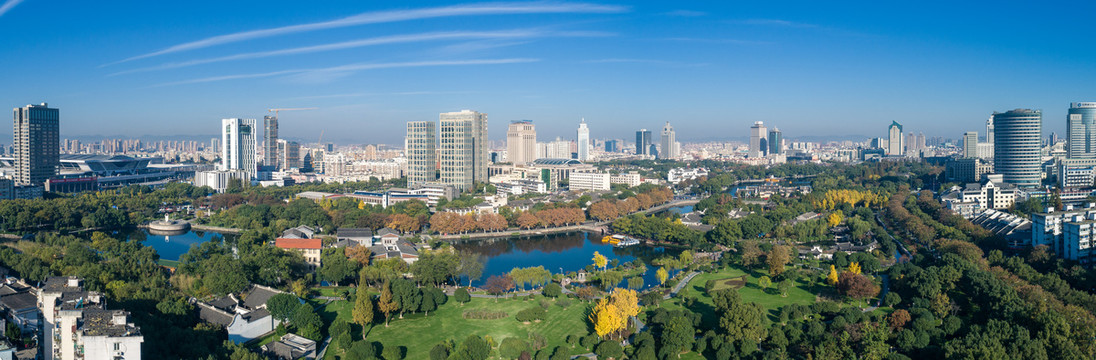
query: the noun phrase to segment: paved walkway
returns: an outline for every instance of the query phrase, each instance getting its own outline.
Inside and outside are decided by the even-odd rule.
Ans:
[[[694,271],[688,274],[672,288],[670,294],[664,295],[663,299],[667,300],[674,296],[696,276],[700,274],[700,272]]]
[[[882,289],[880,293],[878,302],[874,305],[869,307],[862,310],[864,312],[870,312],[875,310],[881,305],[883,300],[885,296],[889,291],[889,275],[885,274],[882,274]]]

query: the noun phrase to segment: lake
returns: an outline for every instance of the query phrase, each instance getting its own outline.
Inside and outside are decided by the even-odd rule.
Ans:
[[[453,245],[458,250],[465,250],[485,256],[487,259],[482,277],[478,280],[472,282],[473,286],[482,286],[489,276],[506,274],[515,267],[529,267],[542,266],[554,274],[576,272],[593,263],[592,258],[595,251],[607,257],[610,262],[615,259],[622,263],[640,259],[649,267],[643,276],[645,289],[658,284],[656,273],[657,267],[649,264],[652,260],[667,255],[675,256],[681,251],[641,245],[620,248],[601,242],[602,235],[596,233],[576,232],[574,233],[541,235],[521,238],[500,238],[460,242]],[[620,286],[626,286],[626,279]]]
[[[191,244],[198,244],[213,240],[220,241],[226,238],[231,241],[235,239],[236,235],[228,234],[222,234],[214,232],[193,230],[181,233],[170,235],[159,235],[151,233],[148,229],[130,229],[117,232],[123,238],[133,241],[143,241],[144,245],[154,248],[162,260],[178,260],[181,255],[189,251]]]

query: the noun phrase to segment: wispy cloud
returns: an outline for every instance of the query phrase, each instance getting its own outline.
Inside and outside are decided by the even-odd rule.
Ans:
[[[0,6],[0,16],[2,16],[16,6],[22,2],[24,0],[8,0],[1,5]]]
[[[503,15],[557,13],[618,13],[628,11],[628,7],[621,6],[580,3],[534,2],[530,3],[494,3],[472,4],[418,9],[369,12],[334,20],[264,29],[221,35],[176,45],[157,51],[131,57],[108,65],[120,63],[173,53],[262,38],[298,33],[362,25],[445,17],[484,15]]]
[[[742,20],[733,20],[729,23],[748,25],[778,26],[783,27],[810,28],[817,27],[817,25],[812,24],[795,22],[786,20],[776,19],[744,19]]]
[[[748,40],[717,38],[702,38],[680,37],[672,37],[668,38],[663,38],[658,40],[681,42],[705,43],[710,44],[728,44],[751,45],[755,45],[772,44],[772,42],[764,41]]]
[[[202,78],[166,83],[154,87],[201,83],[205,83],[241,79],[262,78],[286,75],[304,76],[300,79],[329,79],[344,76],[359,71],[392,68],[426,67],[441,66],[484,65],[507,64],[535,62],[540,59],[520,58],[502,59],[464,60],[403,62],[389,63],[359,63],[325,68],[303,69],[294,69],[260,73],[228,75]]]
[[[541,37],[584,37],[613,36],[611,33],[583,31],[568,31],[562,32],[537,29],[514,29],[516,30],[471,32],[467,31],[453,32],[438,32],[378,37],[342,42],[259,52],[244,53],[220,57],[194,60],[182,62],[167,63],[155,66],[122,71],[111,74],[108,76],[180,68],[205,64],[280,56],[304,54],[390,44],[421,42],[444,40],[465,39],[503,40],[510,39],[525,39]]]
[[[478,91],[403,91],[401,92],[367,92],[351,93],[337,94],[319,95],[296,97],[285,99],[289,100],[322,99],[331,98],[367,97],[382,96],[410,96],[433,95],[461,95],[479,93]]]
[[[695,17],[704,16],[708,14],[706,12],[680,9],[681,10],[676,10],[665,13],[665,15],[671,16],[684,17]]]
[[[581,63],[594,64],[630,63],[660,65],[678,67],[690,67],[705,66],[709,64],[705,63],[688,63],[673,61],[651,59],[629,58],[608,58],[604,59],[598,59],[582,61]]]

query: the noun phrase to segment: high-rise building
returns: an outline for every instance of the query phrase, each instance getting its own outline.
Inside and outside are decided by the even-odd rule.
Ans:
[[[514,165],[529,163],[536,159],[536,132],[534,124],[529,120],[522,120],[518,121],[512,121],[508,128],[507,137],[507,156],[509,161]]]
[[[1041,184],[1041,110],[1021,109],[1016,109],[1001,113],[993,113],[995,137],[994,150],[995,172],[1002,175],[1005,182],[1026,188],[1037,187]]]
[[[487,126],[487,114],[468,110],[457,112],[441,113],[439,117],[440,137],[439,148],[440,152],[440,182],[462,190],[471,188],[474,182],[487,182],[488,151],[487,146],[488,133]]]
[[[233,118],[222,120],[222,170],[244,170],[253,178],[257,172],[257,150],[256,145],[257,139],[255,119],[244,119]]]
[[[763,157],[768,152],[767,145],[768,142],[766,138],[767,134],[767,130],[762,121],[758,121],[751,127],[750,134],[750,139],[748,157],[752,158]]]
[[[1076,159],[1091,159],[1096,158],[1096,102],[1076,102],[1071,104],[1067,116],[1067,158]]]
[[[903,129],[902,125],[893,120],[888,129],[889,136],[887,144],[887,155],[894,156],[899,156],[904,155],[905,145],[904,147]]]
[[[674,150],[674,145],[676,141],[676,133],[675,131],[668,121],[667,121],[661,132],[661,146],[660,159],[675,159],[679,156]]]
[[[651,131],[646,129],[642,129],[636,132],[636,155],[651,155],[651,152],[649,151],[651,144]]]
[[[407,123],[407,134],[405,140],[405,151],[408,162],[407,182],[409,187],[417,187],[436,181],[437,157],[437,135],[435,121],[412,121]]]
[[[60,166],[59,109],[49,108],[46,102],[39,105],[30,105],[20,108],[14,108],[13,127],[13,146],[16,167],[15,178],[16,185],[27,185],[40,186],[51,177],[56,175]]]
[[[280,167],[279,162],[282,157],[278,151],[279,140],[278,131],[278,118],[275,116],[264,116],[264,160],[263,164],[266,166]]]
[[[280,157],[267,166],[276,166],[280,169],[290,169],[295,168],[299,169],[302,167],[300,153],[300,145],[296,142],[283,139],[278,139],[275,148],[275,152]]]
[[[604,143],[604,151],[609,153],[618,152],[620,151],[620,142],[617,140],[606,140]]]
[[[985,137],[986,142],[991,144],[995,142],[994,127],[994,118],[992,114],[988,119],[986,123],[986,139]]]
[[[589,157],[590,142],[589,131],[583,117],[580,123],[576,136],[576,145],[577,147],[576,151],[578,160],[583,161],[587,161]]]
[[[971,158],[975,158],[979,157],[978,146],[978,141],[977,143],[978,136],[977,132],[973,131],[969,131],[964,134],[963,138],[964,146],[964,157]]]
[[[777,155],[784,154],[785,151],[783,142],[782,133],[778,128],[774,128],[768,132],[768,147],[769,145],[768,153],[773,155]]]

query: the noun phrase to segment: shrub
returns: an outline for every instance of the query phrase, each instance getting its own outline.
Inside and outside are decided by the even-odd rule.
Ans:
[[[542,292],[544,296],[554,298],[559,297],[562,293],[562,288],[559,284],[552,282],[545,286]]]
[[[539,307],[528,308],[517,313],[516,317],[517,321],[523,322],[530,321],[542,320],[547,316],[546,312],[543,308]]]
[[[612,358],[617,359],[621,358],[623,355],[623,350],[619,343],[615,341],[604,341],[597,345],[595,352],[599,359],[608,359]]]
[[[564,298],[560,298],[562,299],[557,300],[555,304],[560,307],[562,308],[566,308],[571,305],[571,300]]]
[[[468,289],[463,288],[459,288],[455,291],[454,295],[454,299],[459,302],[463,304],[469,302],[471,299],[470,295],[467,290]]]
[[[475,310],[470,310],[463,312],[462,316],[466,319],[492,320],[501,319],[507,317],[508,315],[505,311],[491,311],[484,309],[477,309]]]
[[[501,357],[512,359],[520,357],[522,353],[528,352],[530,347],[528,343],[518,338],[508,338],[503,340],[499,347],[499,353]]]

